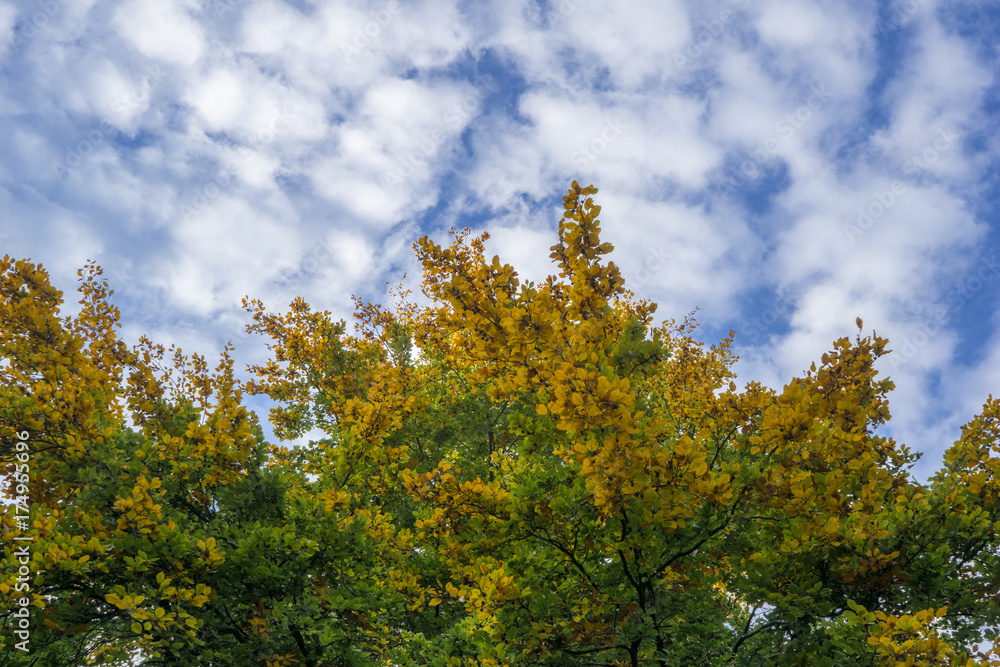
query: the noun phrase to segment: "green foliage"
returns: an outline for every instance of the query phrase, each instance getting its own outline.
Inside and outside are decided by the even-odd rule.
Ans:
[[[81,271],[82,313],[74,319],[57,316],[61,298],[40,267],[4,258],[0,278],[0,459],[12,469],[26,449],[29,474],[9,477],[7,495],[27,498],[32,520],[25,524],[12,504],[3,514],[5,562],[0,578],[0,615],[9,625],[19,610],[17,537],[30,536],[30,654],[14,649],[15,635],[0,632],[0,665],[532,666],[1000,665],[989,643],[1000,624],[1000,547],[997,540],[1000,403],[991,397],[945,456],[944,468],[925,485],[908,474],[917,455],[880,434],[893,384],[873,370],[888,344],[876,335],[838,339],[819,364],[778,391],[733,383],[731,339],[707,346],[694,339],[695,321],[653,323],[654,306],[629,294],[601,236],[594,188],[573,184],[552,256],[559,274],[538,285],[522,282],[510,266],[484,256],[484,239],[461,231],[447,248],[423,238],[416,245],[430,307],[417,308],[400,292],[394,310],[356,301],[357,335],[297,298],[286,314],[268,313],[260,302],[246,301],[254,331],[269,338],[273,355],[244,386],[234,379],[228,347],[213,372],[202,357],[167,351],[145,339],[130,350],[114,336],[118,315],[96,265]],[[269,395],[276,435],[290,439],[318,427],[326,437],[294,450],[270,445],[242,403],[243,391]]]

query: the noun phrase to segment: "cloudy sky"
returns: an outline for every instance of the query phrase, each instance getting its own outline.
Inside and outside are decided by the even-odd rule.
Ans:
[[[92,258],[106,268],[131,343],[141,334],[212,356],[231,338],[241,364],[263,359],[263,342],[245,337],[240,300],[246,294],[279,309],[295,295],[349,319],[352,294],[384,302],[386,284],[420,277],[410,244],[425,233],[443,241],[451,225],[490,231],[490,248],[530,279],[546,276],[562,195],[572,179],[598,186],[605,235],[632,290],[660,304],[659,317],[680,317],[697,306],[704,340],[715,341],[734,328],[741,378],[781,387],[845,335],[855,334],[854,317],[890,340],[894,352],[881,367],[896,381],[890,435],[927,454],[917,473],[926,476],[990,392],[1000,392],[998,104],[998,5],[970,0],[636,0],[625,4],[595,0],[393,0],[378,2],[286,0],[0,0],[0,252],[41,262],[71,298],[77,269]]]

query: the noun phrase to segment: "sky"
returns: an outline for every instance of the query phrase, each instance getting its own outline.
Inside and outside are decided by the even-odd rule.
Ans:
[[[1000,222],[998,45],[1000,4],[958,0],[654,0],[355,1],[263,0],[0,0],[0,253],[42,263],[73,308],[76,271],[89,259],[102,265],[122,314],[122,338],[133,344],[141,335],[213,358],[230,339],[240,368],[266,359],[265,341],[245,335],[244,295],[282,311],[295,295],[350,322],[353,295],[385,304],[388,284],[418,289],[420,272],[411,244],[425,234],[445,243],[450,226],[490,232],[488,248],[529,280],[547,277],[563,196],[572,180],[598,187],[603,234],[631,290],[659,304],[658,319],[681,318],[696,307],[700,339],[712,343],[734,330],[738,378],[780,388],[857,327],[888,338],[893,351],[878,367],[895,381],[887,434],[925,454],[914,472],[924,478],[939,468],[942,453],[1000,384]],[[249,402],[264,418],[267,403],[256,397]]]

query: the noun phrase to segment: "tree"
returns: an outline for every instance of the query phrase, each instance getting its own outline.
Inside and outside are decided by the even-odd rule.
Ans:
[[[119,313],[107,303],[111,293],[95,265],[81,271],[82,312],[74,318],[58,318],[61,294],[50,286],[42,268],[5,258],[0,276],[3,365],[0,387],[0,455],[7,465],[23,460],[24,472],[8,478],[7,494],[23,506],[8,505],[4,514],[5,554],[0,615],[18,624],[27,607],[25,636],[4,631],[0,664],[80,665],[85,664],[209,665],[364,664],[372,635],[358,617],[385,602],[367,574],[378,567],[386,549],[368,536],[361,518],[325,510],[324,499],[300,493],[306,474],[282,464],[265,443],[255,417],[244,408],[227,347],[214,373],[198,355],[187,358],[177,349],[168,364],[164,349],[144,339],[131,351],[114,335]]]
[[[16,460],[17,433],[28,431],[32,445],[29,496],[37,523],[19,531],[13,505],[3,520],[11,536],[34,535],[32,648],[52,664],[128,664],[136,654],[147,664],[464,665],[1000,665],[991,647],[998,623],[997,467],[1000,403],[991,397],[945,456],[944,468],[925,485],[909,474],[918,455],[882,435],[892,383],[873,369],[889,343],[875,334],[839,339],[812,369],[777,392],[752,383],[737,390],[730,337],[708,347],[695,339],[694,319],[653,324],[655,306],[628,292],[600,232],[594,188],[572,183],[552,255],[559,272],[539,285],[521,281],[511,266],[485,258],[485,236],[456,231],[447,248],[424,238],[415,243],[430,305],[418,308],[401,288],[392,309],[356,300],[357,335],[298,298],[284,315],[246,299],[252,331],[269,337],[273,360],[250,369],[256,378],[243,386],[234,379],[227,349],[213,374],[201,357],[175,354],[171,372],[162,370],[165,351],[145,339],[130,351],[112,335],[117,316],[95,266],[84,275],[82,315],[58,321],[58,297],[39,268],[6,259],[2,276],[4,365],[0,414],[5,462]],[[272,397],[276,435],[291,439],[318,427],[327,437],[295,450],[268,445],[241,401],[243,390]],[[1,614],[17,614],[15,543],[10,542]],[[13,665],[30,659],[9,650]]]

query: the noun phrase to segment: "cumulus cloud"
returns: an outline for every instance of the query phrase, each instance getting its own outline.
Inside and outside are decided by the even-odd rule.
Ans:
[[[659,316],[674,317],[698,306],[708,340],[735,328],[742,376],[780,386],[852,329],[856,315],[898,344],[900,363],[885,362],[897,384],[898,409],[892,432],[934,458],[996,380],[995,283],[963,298],[995,235],[996,86],[989,26],[999,23],[994,11],[974,3],[908,3],[877,12],[866,4],[781,0],[645,1],[621,6],[582,0],[463,3],[443,0],[306,3],[173,0],[59,3],[35,25],[24,9],[0,0],[0,123],[0,202],[4,251],[40,259],[68,286],[77,267],[90,257],[108,265],[132,328],[190,346],[216,346],[236,335],[249,361],[266,352],[240,336],[242,295],[260,296],[280,309],[296,294],[348,318],[351,293],[377,300],[408,271],[410,287],[419,282],[410,244],[426,232],[445,243],[449,226],[491,230],[490,248],[532,280],[548,275],[560,198],[572,179],[599,186],[604,233],[631,289],[660,303]]]
[[[201,57],[207,47],[203,28],[191,15],[190,10],[197,5],[176,0],[129,0],[119,6],[113,17],[113,23],[119,35],[144,56],[180,65],[191,65]]]

